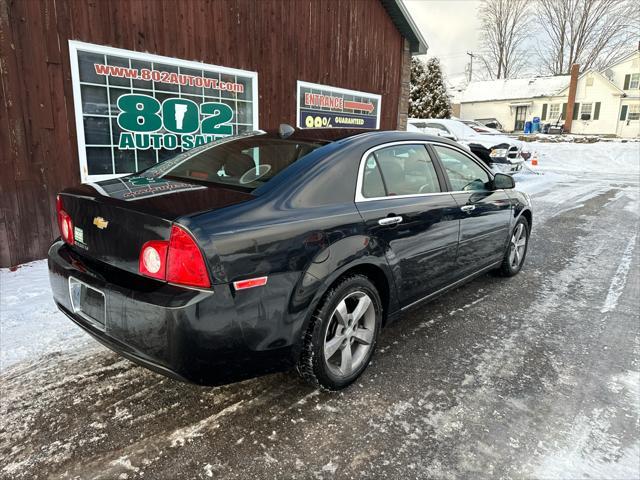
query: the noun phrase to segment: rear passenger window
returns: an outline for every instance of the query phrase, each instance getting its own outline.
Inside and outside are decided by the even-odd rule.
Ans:
[[[451,184],[453,191],[462,191],[485,190],[490,178],[487,172],[474,161],[465,155],[453,149],[444,146],[432,145],[439,157]]]
[[[365,198],[374,198],[388,196],[408,195],[434,193],[441,191],[435,169],[424,145],[400,145],[380,149],[370,154],[366,160],[364,171],[362,194]]]

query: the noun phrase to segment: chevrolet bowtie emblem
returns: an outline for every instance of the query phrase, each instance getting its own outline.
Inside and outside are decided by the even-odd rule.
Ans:
[[[93,223],[97,228],[102,229],[106,229],[109,223],[109,222],[104,219],[105,218],[100,217],[96,217],[93,219]]]

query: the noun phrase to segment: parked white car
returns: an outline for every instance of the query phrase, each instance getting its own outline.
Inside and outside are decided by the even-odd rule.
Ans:
[[[430,135],[443,137],[451,140],[456,141],[455,136],[444,130],[438,128],[434,128],[426,126],[426,122],[429,120],[410,118],[409,117],[407,125],[407,131],[416,131]],[[471,151],[467,144],[459,144],[466,149]]]
[[[446,119],[409,119],[408,124],[414,126],[419,123],[420,129],[439,130],[439,135],[453,140],[468,147],[472,152],[486,163],[492,169],[497,172],[511,174],[515,173],[523,168],[525,158],[528,158],[528,152],[523,152],[523,142],[501,134],[484,135],[475,131],[460,120]]]
[[[472,120],[460,120],[466,125],[472,128],[476,132],[483,135],[504,135],[504,133],[494,128],[491,128],[479,123],[479,122]]]

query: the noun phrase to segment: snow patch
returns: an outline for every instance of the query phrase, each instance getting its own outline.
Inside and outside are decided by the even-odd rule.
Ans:
[[[334,475],[337,470],[338,466],[331,461],[328,461],[330,462],[326,464],[322,467],[322,471],[328,472],[333,475]]]
[[[636,232],[629,241],[622,256],[620,263],[612,279],[601,313],[606,313],[615,309],[619,298],[625,288],[628,274],[632,261],[633,251],[637,236]]]
[[[67,352],[78,349],[99,346],[95,341],[58,310],[53,300],[49,282],[47,263],[45,259],[25,264],[13,272],[8,269],[0,269],[0,372],[25,361],[32,361],[39,357],[56,352]]]
[[[215,423],[218,419],[230,413],[236,412],[244,403],[244,399],[237,402],[223,409],[215,414],[205,418],[195,424],[191,425],[176,430],[168,437],[171,443],[171,447],[175,447],[184,446],[186,442],[198,437],[203,436],[203,432],[207,429],[216,429],[219,425]]]
[[[612,413],[596,408],[589,417],[582,414],[576,418],[567,447],[555,451],[544,457],[541,463],[534,471],[534,478],[554,479],[563,480],[569,478],[590,478],[623,479],[637,478],[640,473],[638,462],[640,455],[640,443],[636,442],[626,447],[622,447],[619,440],[613,435],[609,434],[610,424],[609,417]]]

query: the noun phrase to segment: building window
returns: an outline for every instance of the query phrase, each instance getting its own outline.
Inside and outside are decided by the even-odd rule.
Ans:
[[[74,41],[69,41],[82,182],[97,181],[137,172],[189,149],[227,136],[257,129],[257,73],[245,71]]]
[[[560,112],[561,104],[550,104],[549,109],[549,119],[552,120],[558,119],[560,116]]]
[[[588,77],[586,80],[586,86],[593,86],[594,81],[593,77]]]
[[[630,120],[635,121],[640,120],[640,104],[633,104],[629,106],[628,120]]]
[[[581,106],[581,113],[580,118],[583,120],[590,120],[592,117],[592,103],[583,103]]]
[[[640,73],[635,73],[630,75],[629,89],[636,89],[640,88]]]

